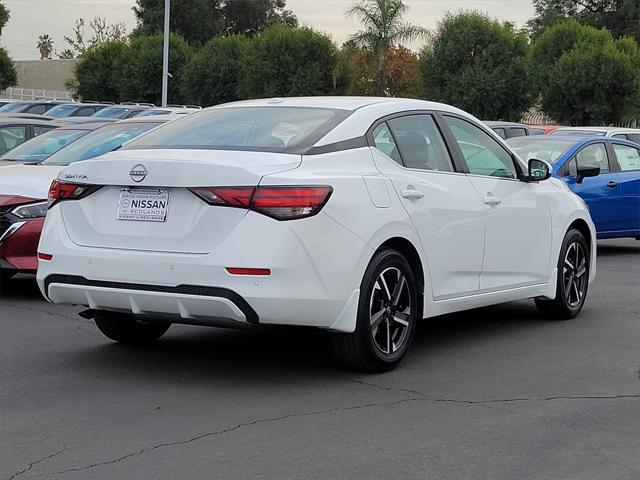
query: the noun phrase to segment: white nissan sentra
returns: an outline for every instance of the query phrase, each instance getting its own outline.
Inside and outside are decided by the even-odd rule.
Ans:
[[[410,347],[418,319],[519,299],[534,298],[541,312],[555,318],[572,318],[582,310],[590,281],[595,277],[596,234],[586,205],[561,182],[551,178],[549,164],[533,159],[526,166],[495,133],[467,113],[446,105],[410,99],[318,97],[245,101],[210,108],[165,125],[102,157],[68,166],[50,187],[50,205],[39,250],[38,281],[44,296],[53,303],[86,305],[85,317],[92,318],[107,337],[120,342],[139,343],[156,340],[174,323],[217,326],[286,325],[317,327],[331,332],[337,357],[353,368],[376,371],[392,368]],[[592,176],[593,167],[577,173]]]

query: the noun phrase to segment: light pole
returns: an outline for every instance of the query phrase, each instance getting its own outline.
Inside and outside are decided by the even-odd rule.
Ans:
[[[165,0],[164,23],[164,33],[163,56],[162,90],[162,97],[161,102],[163,107],[167,107],[169,70],[168,72],[169,61],[169,44],[170,22],[170,0]]]

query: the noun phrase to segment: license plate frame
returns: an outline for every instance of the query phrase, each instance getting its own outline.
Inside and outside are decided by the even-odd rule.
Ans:
[[[166,188],[154,188],[144,187],[138,188],[124,187],[120,189],[116,218],[123,221],[152,222],[159,223],[166,222],[169,208],[170,193],[170,189]]]

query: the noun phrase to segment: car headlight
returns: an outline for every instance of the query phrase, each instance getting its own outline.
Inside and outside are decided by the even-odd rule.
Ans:
[[[45,217],[47,212],[49,202],[45,201],[41,202],[18,206],[10,212],[20,218],[27,219],[34,218]]]

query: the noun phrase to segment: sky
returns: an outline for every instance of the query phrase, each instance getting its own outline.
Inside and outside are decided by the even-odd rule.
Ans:
[[[131,7],[135,4],[134,0],[1,0],[11,11],[11,18],[0,39],[0,44],[7,49],[14,60],[27,60],[40,58],[35,45],[40,34],[48,34],[54,39],[54,48],[60,51],[64,49],[63,36],[71,34],[76,17],[84,17],[87,21],[97,16],[106,18],[109,23],[124,22],[130,31],[135,25],[135,19]],[[513,22],[520,27],[534,14],[532,0],[404,0],[409,8],[407,20],[432,29],[448,10],[454,12],[464,9],[470,9],[483,11],[496,18]],[[344,12],[352,4],[352,0],[287,0],[287,7],[297,15],[301,24],[307,25],[328,34],[338,43],[345,41],[350,34],[358,29],[358,25],[344,16]],[[416,49],[419,45],[407,45]]]

